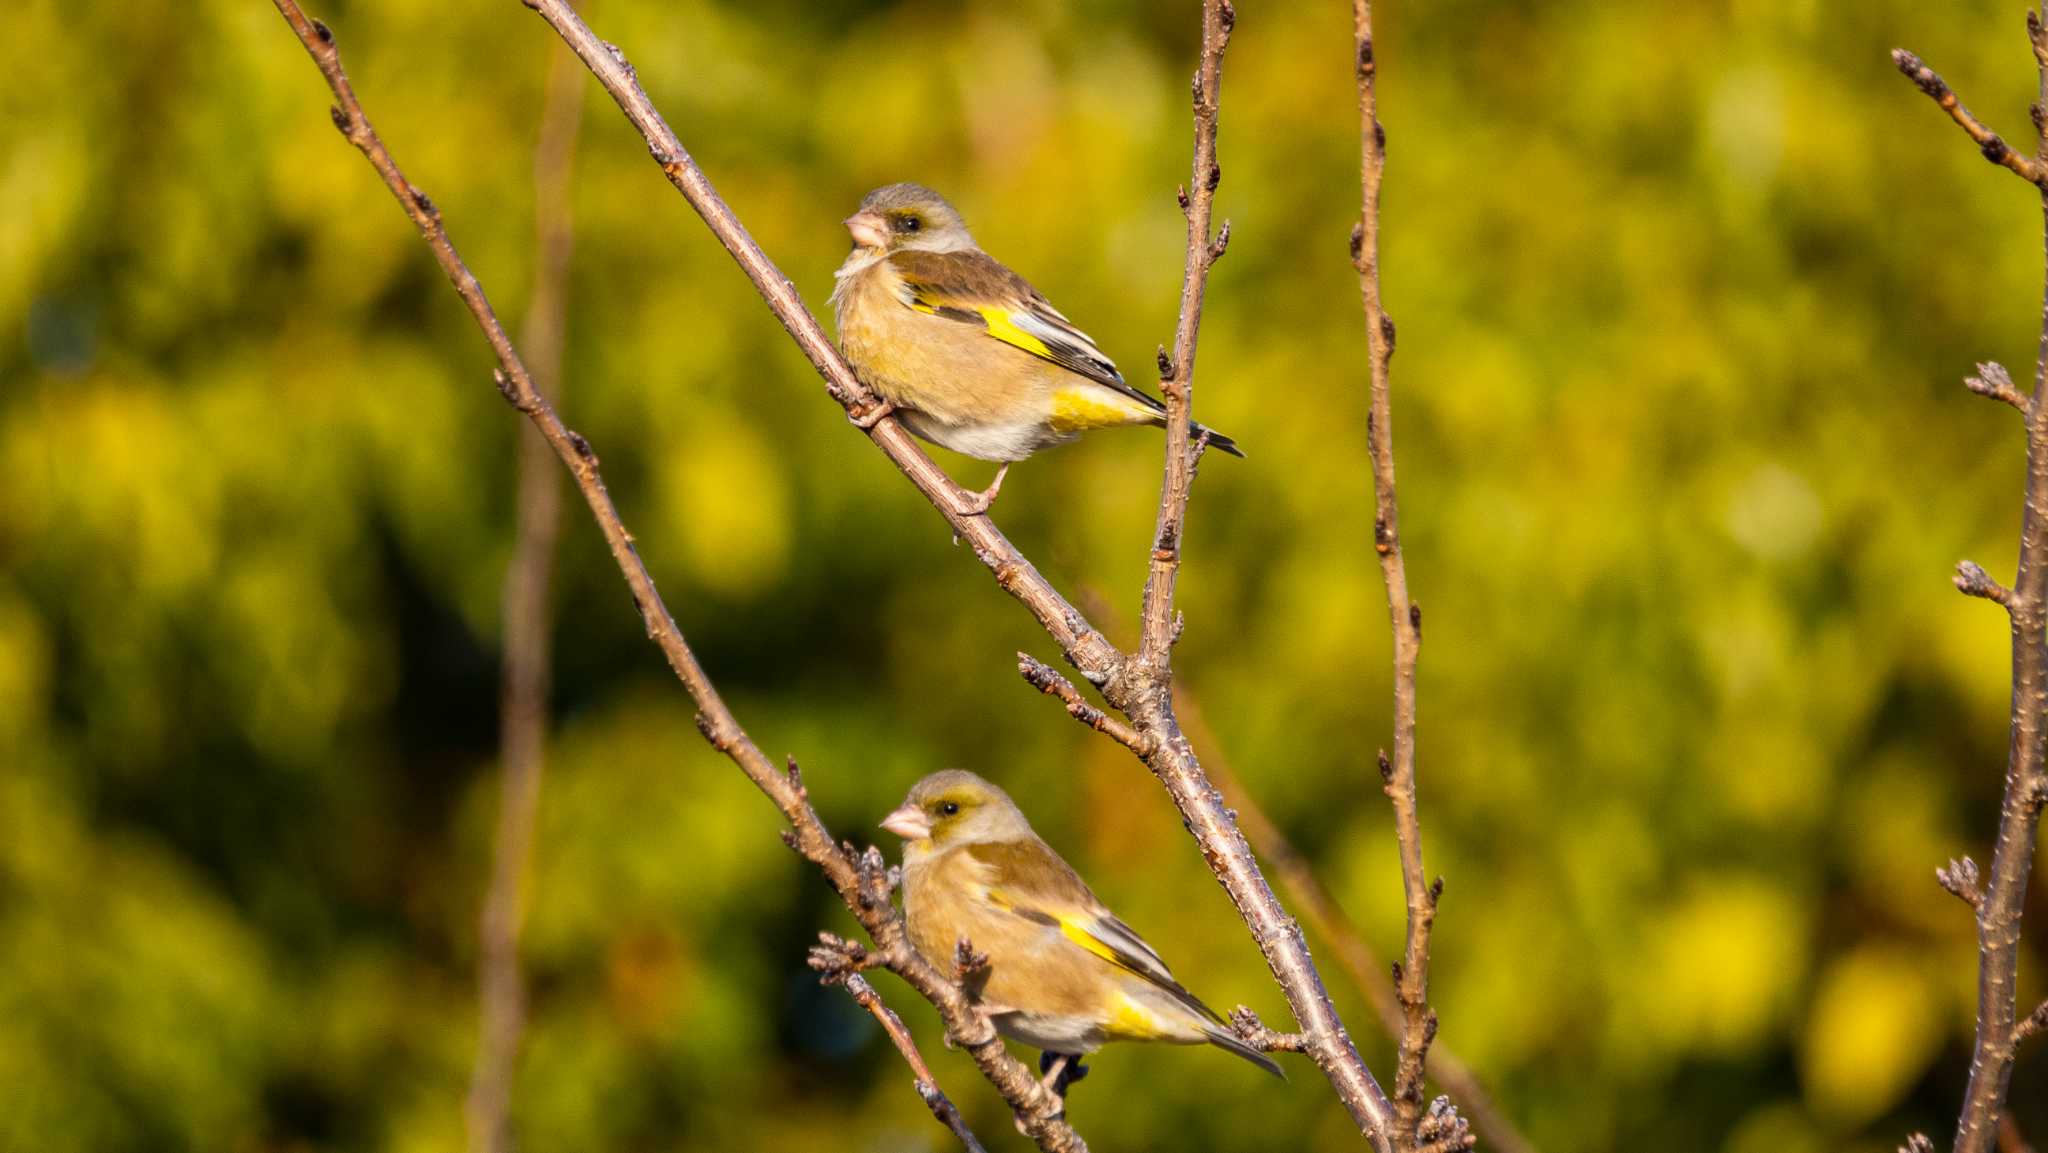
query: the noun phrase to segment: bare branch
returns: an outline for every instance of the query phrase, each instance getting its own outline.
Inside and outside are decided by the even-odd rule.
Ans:
[[[1431,890],[1425,877],[1416,791],[1416,679],[1421,637],[1421,613],[1409,594],[1400,537],[1391,409],[1390,370],[1396,331],[1383,306],[1379,277],[1380,198],[1386,139],[1377,111],[1377,71],[1370,0],[1353,0],[1355,64],[1360,116],[1361,215],[1348,244],[1358,274],[1369,348],[1370,400],[1367,441],[1375,488],[1374,543],[1387,593],[1393,642],[1393,754],[1381,759],[1385,789],[1393,804],[1407,911],[1405,943],[1396,991],[1404,1016],[1399,1037],[1394,1101],[1398,1116],[1397,1145],[1416,1150],[1444,1136],[1423,1137],[1425,1064],[1437,1021],[1427,1002],[1429,940],[1442,884]]]
[[[2012,1037],[2015,1047],[2048,1029],[2048,1001],[2044,1001],[2027,1017],[2023,1019],[2015,1026]]]
[[[2024,414],[2029,411],[2029,401],[2015,386],[2007,370],[1996,362],[1981,362],[1978,366],[1978,373],[1965,379],[1965,387],[1975,394],[2007,404]]]
[[[1090,704],[1072,683],[1048,665],[1020,652],[1018,656],[1018,669],[1024,679],[1042,693],[1057,697],[1064,702],[1067,712],[1079,722],[1118,741],[1142,758],[1150,754],[1153,742],[1148,737]]]
[[[1947,866],[1936,869],[1936,879],[1943,888],[1975,909],[1982,903],[1978,865],[1966,855],[1960,861],[1952,859]]]
[[[2009,751],[1998,832],[1986,879],[1967,858],[1938,872],[1942,885],[1973,906],[1979,933],[1978,1010],[1969,1081],[1957,1122],[1954,1153],[1988,1153],[1997,1142],[2014,1063],[2016,1040],[2026,1023],[2017,1021],[2017,981],[2022,911],[2034,857],[2044,797],[2048,797],[2048,617],[2048,404],[2025,403],[2027,421],[2027,458],[2018,569],[2012,589],[2000,588],[1978,565],[1960,565],[1954,582],[1965,592],[1997,601],[2009,610],[2013,661]],[[1894,51],[1893,61],[1964,128],[1986,156],[2041,188],[2044,214],[2048,214],[2048,98],[2048,30],[2039,12],[2027,13],[2028,38],[2037,64],[2037,96],[2032,115],[2037,134],[2034,158],[2021,157],[1965,110],[1943,81],[1909,52]],[[2010,403],[2017,393],[2003,369],[1987,362],[1969,387]],[[2033,394],[2038,398],[2048,384],[2048,301],[2044,301],[2043,321]]]
[[[928,498],[1006,590],[1027,606],[1072,663],[1154,746],[1145,762],[1159,778],[1252,935],[1312,1045],[1311,1054],[1361,1131],[1384,1153],[1391,1152],[1392,1106],[1352,1045],[1295,923],[1280,905],[1174,719],[1164,660],[1149,666],[1162,672],[1130,675],[1135,659],[1120,652],[1044,579],[986,517],[961,503],[967,499],[893,420],[880,419],[867,433]],[[740,224],[642,91],[620,52],[596,38],[563,0],[526,0],[576,52],[639,130],[664,172],[725,246],[826,381],[828,392],[850,412],[868,412],[875,399],[857,380],[790,285]],[[1208,0],[1204,10],[1205,69],[1235,16],[1222,0]],[[1169,451],[1169,468],[1183,460],[1190,480],[1195,462],[1182,426]],[[1211,191],[1221,172],[1212,162],[1194,183]],[[1174,364],[1176,381],[1186,380],[1190,363]]]
[[[465,1111],[471,1153],[508,1153],[514,1146],[509,1117],[513,1081],[526,1011],[519,947],[532,838],[544,766],[551,675],[549,587],[559,531],[561,502],[558,465],[545,437],[529,426],[520,435],[516,540],[503,591],[503,668],[501,694],[501,795],[490,882],[481,913],[479,935],[479,1042]],[[573,56],[561,51],[550,53],[535,164],[536,224],[539,253],[531,302],[521,329],[537,390],[559,402],[568,270],[574,235],[569,193],[575,142],[583,103],[583,86],[576,81]]]
[[[1466,1120],[1459,1115],[1448,1097],[1440,1096],[1433,1100],[1419,1122],[1416,1137],[1417,1153],[1461,1153],[1474,1147],[1475,1139]]]
[[[567,429],[538,389],[472,273],[457,254],[430,200],[405,178],[369,123],[342,69],[331,31],[306,17],[295,0],[273,1],[322,72],[337,102],[331,117],[371,164],[417,226],[479,326],[498,361],[496,379],[512,404],[531,419],[560,460],[568,467],[593,514],[632,593],[648,631],[698,707],[697,723],[709,743],[729,758],[777,805],[792,826],[785,840],[821,870],[874,941],[884,964],[935,1005],[952,1038],[962,1045],[1015,1111],[1021,1128],[1047,1153],[1079,1153],[1087,1146],[1063,1120],[1063,1104],[1005,1050],[988,1019],[951,978],[915,952],[888,895],[888,874],[874,849],[859,855],[836,843],[802,791],[799,781],[763,754],[724,703],[662,601],[604,487],[594,452],[583,438]],[[881,899],[875,898],[879,874]]]
[[[1193,82],[1194,144],[1189,189],[1182,202],[1188,229],[1178,321],[1171,355],[1161,354],[1161,387],[1167,408],[1164,476],[1140,618],[1139,661],[1165,678],[1173,641],[1173,603],[1186,517],[1199,451],[1191,449],[1193,374],[1208,273],[1229,243],[1229,225],[1212,241],[1210,225],[1214,195],[1222,177],[1216,149],[1222,63],[1236,16],[1229,0],[1204,0],[1200,63]]]
[[[821,983],[843,987],[854,1000],[877,1020],[913,1072],[915,1088],[937,1120],[950,1130],[969,1153],[987,1153],[958,1110],[940,1089],[905,1025],[857,971],[831,970],[821,972]]]
[[[1958,590],[1966,595],[1989,600],[2010,609],[2012,604],[2012,592],[2000,584],[1975,562],[1966,560],[1958,563],[1952,582]]]
[[[1255,1048],[1268,1052],[1290,1052],[1299,1053],[1309,1051],[1310,1041],[1303,1033],[1280,1033],[1265,1025],[1250,1007],[1239,1006],[1229,1014],[1229,1024],[1239,1038]]]
[[[2007,168],[2030,183],[2046,187],[2040,164],[2015,151],[1997,134],[1977,120],[1942,78],[1912,53],[1902,49],[1896,49],[1891,53],[1895,66],[1933,100],[1971,137],[1987,160]]]
[[[1398,998],[1384,977],[1389,968],[1367,944],[1363,934],[1316,877],[1310,865],[1268,815],[1238,777],[1190,690],[1184,686],[1177,688],[1178,715],[1193,740],[1208,751],[1207,769],[1239,817],[1240,825],[1314,935],[1330,945],[1355,987],[1364,995],[1390,1038],[1400,1038],[1406,1018]],[[1535,1153],[1535,1148],[1492,1099],[1474,1072],[1440,1041],[1428,1051],[1427,1071],[1461,1106],[1489,1148],[1499,1153]]]
[[[593,35],[566,0],[525,0],[556,31],[598,79],[646,141],[651,155],[736,261],[824,381],[828,393],[949,522],[953,531],[994,575],[1000,587],[1024,604],[1088,681],[1101,685],[1115,674],[1122,657],[975,506],[975,498],[951,480],[856,377],[793,286],[747,232],[646,95],[622,52]]]

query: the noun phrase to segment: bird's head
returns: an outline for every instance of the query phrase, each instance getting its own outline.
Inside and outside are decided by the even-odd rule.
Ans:
[[[975,774],[962,770],[946,770],[926,777],[914,785],[904,803],[885,817],[880,826],[904,838],[909,846],[924,848],[945,848],[959,845],[1013,840],[1030,834],[1029,824],[1006,792]]]
[[[857,249],[873,249],[885,254],[900,251],[922,251],[945,252],[974,248],[974,242],[958,212],[936,192],[920,184],[904,182],[883,186],[866,195],[856,213],[844,221]]]

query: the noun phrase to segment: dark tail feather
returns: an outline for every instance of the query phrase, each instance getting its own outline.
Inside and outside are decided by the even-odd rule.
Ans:
[[[1204,432],[1208,434],[1210,447],[1241,459],[1246,456],[1232,438],[1215,430],[1197,423],[1192,426],[1197,436]]]
[[[1252,1047],[1225,1027],[1216,1027],[1206,1031],[1208,1042],[1256,1065],[1284,1081],[1288,1079],[1281,1067],[1267,1055]]]
[[[1246,455],[1232,438],[1197,422],[1192,424],[1192,432],[1197,435],[1207,432],[1210,447],[1242,459]],[[1165,427],[1165,419],[1153,419],[1150,423],[1155,427]]]

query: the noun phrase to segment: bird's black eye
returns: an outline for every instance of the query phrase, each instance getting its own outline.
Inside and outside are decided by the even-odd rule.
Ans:
[[[906,214],[899,218],[899,227],[901,231],[914,233],[920,230],[922,222],[917,215]]]
[[[956,802],[947,801],[942,803],[939,807],[939,811],[942,816],[948,817],[957,815],[960,811],[961,806]]]

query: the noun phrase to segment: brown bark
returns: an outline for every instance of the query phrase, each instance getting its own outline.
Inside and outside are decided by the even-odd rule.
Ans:
[[[891,881],[877,849],[856,852],[851,844],[836,843],[811,805],[793,761],[786,770],[763,754],[722,700],[662,600],[604,486],[596,454],[584,438],[566,427],[541,393],[477,281],[454,248],[431,200],[404,176],[370,124],[342,68],[333,35],[327,27],[306,17],[295,0],[272,0],[321,71],[337,102],[330,112],[334,124],[367,159],[420,232],[482,332],[497,361],[496,384],[507,400],[530,420],[574,479],[627,583],[648,632],[696,704],[698,726],[712,746],[735,763],[790,821],[785,842],[820,869],[877,946],[860,952],[868,963],[889,969],[933,1003],[949,1032],[1015,1110],[1020,1127],[1047,1153],[1082,1153],[1087,1145],[1063,1120],[1063,1105],[1026,1066],[1009,1055],[983,1011],[961,987],[916,953],[890,898]]]
[[[1349,1039],[1294,920],[1283,910],[1173,716],[1169,681],[1153,672],[1168,667],[1156,641],[1136,654],[1121,653],[1022,556],[994,525],[973,496],[952,483],[854,375],[789,282],[755,243],[641,89],[622,52],[596,37],[563,0],[525,0],[568,42],[637,128],[663,171],[728,250],[826,383],[827,391],[940,512],[1002,586],[1028,608],[1074,666],[1126,717],[1146,748],[1145,762],[1162,781],[1206,859],[1241,915],[1309,1041],[1309,1051],[1362,1132],[1384,1153],[1391,1153],[1392,1107]],[[1204,6],[1204,76],[1212,80],[1220,63],[1228,5],[1212,0]],[[1214,171],[1198,166],[1189,201],[1214,192],[1206,173]],[[1185,362],[1169,366],[1177,385],[1192,380],[1192,337]],[[1170,599],[1155,594],[1151,617],[1171,621]],[[1190,483],[1195,461],[1182,426],[1179,447]],[[1162,500],[1162,522],[1176,489],[1170,480]],[[1190,246],[1222,246],[1191,231]],[[1197,115],[1197,127],[1213,135],[1214,121]],[[1203,273],[1214,254],[1202,256]]]
[[[1960,563],[1954,581],[1960,591],[2002,605],[2009,617],[2012,654],[2012,687],[2009,747],[1998,831],[1988,878],[1967,857],[1937,872],[1941,884],[1974,908],[1979,938],[1978,1009],[1970,1074],[1952,1148],[1958,1153],[1989,1153],[1997,1144],[2017,1047],[2030,1031],[2017,1015],[2017,986],[2021,921],[2044,803],[2048,804],[2048,594],[2048,384],[2048,299],[2044,299],[2042,332],[2033,394],[2023,400],[2002,366],[1986,364],[1966,383],[1971,391],[2019,408],[2026,422],[2027,458],[2018,568],[2012,588],[2003,587],[1976,563]],[[1893,63],[1966,132],[1987,158],[2035,185],[2043,203],[2044,235],[2048,235],[2048,60],[2048,32],[2039,13],[2028,12],[2028,31],[2038,71],[2038,100],[2032,110],[2037,135],[2034,158],[2023,157],[1971,115],[1940,76],[1907,51],[1894,51]]]
[[[479,926],[479,1041],[465,1112],[471,1153],[508,1153],[514,1147],[509,1110],[527,1009],[519,953],[533,835],[544,768],[551,676],[549,589],[560,522],[559,469],[546,440],[532,427],[522,429],[518,465],[516,540],[505,578],[502,609],[504,648],[501,700],[501,791],[490,878]],[[551,53],[535,162],[537,261],[533,293],[521,331],[536,390],[560,403],[568,270],[575,236],[569,198],[574,149],[583,100],[571,56]]]

